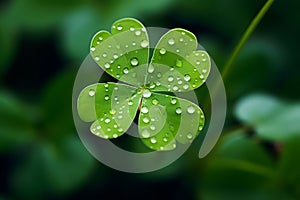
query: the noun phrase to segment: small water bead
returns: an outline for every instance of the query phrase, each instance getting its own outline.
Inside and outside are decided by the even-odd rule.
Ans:
[[[204,117],[204,115],[202,115],[199,117],[203,119]]]
[[[89,96],[93,97],[95,94],[95,90],[94,89],[90,89],[89,92]]]
[[[203,126],[199,126],[198,130],[201,131],[203,128]]]
[[[154,144],[158,141],[154,138],[151,138],[150,140],[152,144]]]
[[[172,46],[173,45],[175,44],[175,40],[172,38],[171,37],[168,41],[168,44]]]
[[[177,59],[176,62],[176,66],[178,67],[182,67],[182,61],[179,59]]]
[[[139,63],[137,58],[132,58],[130,62],[132,66],[137,66],[138,64]]]
[[[150,129],[153,130],[157,129],[156,128],[154,125],[150,125]]]
[[[182,42],[185,40],[183,38],[179,38],[179,41]]]
[[[124,68],[123,71],[124,74],[128,74],[129,72],[128,68]]]
[[[171,82],[175,79],[174,78],[173,76],[169,76],[168,79],[169,82]]]
[[[103,40],[103,37],[100,36],[98,39],[101,41]]]
[[[205,69],[203,69],[202,72],[205,73],[208,71]]]
[[[121,31],[123,29],[122,25],[119,24],[117,27],[117,30]]]
[[[198,51],[196,54],[195,52],[195,56],[199,56],[199,55]]]
[[[200,61],[198,59],[196,62],[196,65],[200,65]]]
[[[118,119],[122,119],[123,117],[124,116],[120,115],[119,114]]]
[[[150,122],[149,118],[145,117],[144,119],[143,117],[143,122],[145,123],[149,123]]]
[[[144,106],[144,107],[141,108],[141,112],[145,114],[149,112],[148,108]]]
[[[153,83],[151,83],[149,87],[152,89],[156,87],[157,86]]]
[[[195,110],[194,106],[190,106],[187,108],[187,112],[190,114],[192,114],[196,111]]]
[[[117,138],[119,136],[117,134],[113,134],[113,138]]]
[[[150,134],[148,130],[146,129],[145,128],[142,132],[142,137],[145,138],[149,138],[150,136]]]
[[[142,97],[148,98],[152,95],[151,94],[150,90],[146,89],[144,90],[142,95],[144,96]]]
[[[101,126],[97,126],[98,131],[100,128],[101,130]]]
[[[114,128],[117,128],[118,127],[115,123],[114,126]]]
[[[176,107],[176,112],[177,114],[181,114],[182,112],[182,110],[179,106],[177,109]]]
[[[100,59],[97,55],[95,58],[96,61],[99,61]]]
[[[111,130],[111,128],[107,128],[107,131],[110,132]]]
[[[148,71],[149,73],[153,73],[154,71],[154,67],[151,63],[148,67]]]
[[[173,90],[176,91],[179,89],[178,86],[174,85],[176,86],[173,86]]]
[[[107,68],[110,68],[110,64],[109,63],[105,63],[104,67],[105,65],[105,68],[109,69]]]
[[[179,80],[178,83],[180,85],[183,83],[182,80]]]
[[[156,105],[160,102],[158,100],[154,98],[152,101],[153,106],[154,105]]]
[[[107,94],[104,98],[105,100],[109,100],[109,96]]]
[[[118,132],[120,132],[120,133],[124,131],[121,127],[120,129],[119,127]]]
[[[133,104],[132,100],[129,100],[128,104],[129,106],[133,105]]]
[[[108,54],[104,53],[102,55],[104,58],[108,56],[106,55]]]
[[[189,134],[188,132],[187,137],[190,141],[193,137],[194,136],[190,133]]]
[[[181,51],[178,49],[176,49],[176,52],[179,53]]]
[[[95,51],[95,47],[91,47],[91,51],[94,52]]]
[[[174,98],[171,99],[171,104],[173,104],[173,105],[177,103],[177,100]]]
[[[149,41],[147,40],[143,40],[141,43],[141,47],[144,48],[148,47],[149,43]]]
[[[107,117],[104,121],[105,123],[109,123],[111,120],[108,118]]]
[[[202,61],[205,62],[206,62],[206,58],[203,58]]]
[[[201,78],[199,79],[204,79],[204,77],[202,73],[199,77]]]
[[[164,55],[166,53],[166,49],[165,48],[161,48],[159,52],[160,52],[161,55]]]
[[[138,29],[135,33],[136,36],[140,36],[141,35],[141,31],[139,30]]]
[[[119,69],[122,67],[119,65],[116,67]]]
[[[119,80],[120,76],[119,74],[118,74],[116,74],[116,78],[118,78]]]
[[[164,137],[163,140],[165,142],[169,141],[168,140],[168,139]]]
[[[136,44],[136,42],[132,42],[132,45],[135,46]]]
[[[190,79],[190,75],[186,74],[185,76],[184,74],[184,80],[186,81],[190,81],[191,77]]]
[[[160,74],[162,73],[158,73],[157,76],[159,78],[161,78],[162,75]]]
[[[116,110],[112,109],[111,111],[110,109],[110,114],[114,115],[116,112]]]
[[[128,30],[133,31],[135,30],[134,27],[129,27],[131,28]]]
[[[118,54],[114,54],[113,57],[115,59],[119,58],[118,57]]]

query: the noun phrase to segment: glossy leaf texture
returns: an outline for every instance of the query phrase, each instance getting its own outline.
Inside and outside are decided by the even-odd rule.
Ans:
[[[102,138],[108,139],[112,138],[116,138],[120,136],[125,133],[130,126],[133,120],[136,115],[139,104],[141,98],[141,94],[136,88],[122,84],[112,83],[99,83],[88,86],[84,89],[79,96],[78,101],[78,109],[79,115],[81,119],[87,122],[93,122],[90,129],[92,133]]]
[[[138,21],[134,19],[130,18],[125,18],[117,21],[112,25],[111,34],[107,31],[99,31],[93,38],[91,44],[91,54],[96,63],[103,69],[112,76],[117,79],[130,84],[140,87],[144,85],[149,54],[149,47],[148,49],[149,42],[148,35],[144,26]]]
[[[197,40],[193,33],[183,29],[177,28],[169,31],[160,39],[154,51],[154,53],[147,71],[148,71],[147,83],[153,91],[160,91],[181,92],[193,90],[201,86],[205,81],[210,71],[211,62],[209,56],[205,50],[196,50],[198,45]]]
[[[141,138],[145,145],[154,150],[170,150],[176,148],[176,141],[184,144],[191,143],[197,136],[202,129],[204,125],[204,115],[202,111],[198,106],[191,102],[183,99],[172,96],[161,94],[152,93],[152,95],[147,98],[143,98],[139,118],[139,133]]]

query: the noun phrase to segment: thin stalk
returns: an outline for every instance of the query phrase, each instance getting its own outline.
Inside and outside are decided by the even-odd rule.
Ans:
[[[245,44],[264,16],[271,6],[273,4],[274,0],[268,0],[259,12],[252,21],[244,33],[238,44],[235,48],[229,59],[223,69],[222,74],[223,81],[225,80],[233,64],[236,59],[242,48]]]

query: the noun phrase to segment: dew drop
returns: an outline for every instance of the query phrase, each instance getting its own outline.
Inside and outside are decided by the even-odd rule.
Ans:
[[[130,27],[130,31],[134,32],[133,31],[135,30],[134,27]]]
[[[202,73],[200,76],[200,79],[204,79],[204,77]]]
[[[140,45],[141,45],[142,48],[144,48],[148,47],[149,43],[149,41],[147,40],[143,40]]]
[[[188,132],[187,137],[190,141],[193,137],[194,136],[190,133],[189,134]]]
[[[133,103],[130,99],[128,103],[129,106],[133,105]]]
[[[149,118],[145,117],[144,119],[143,117],[143,122],[145,123],[149,123],[150,119],[149,121]]]
[[[151,92],[147,89],[144,90],[142,95],[144,96],[142,97],[149,98],[151,96]]]
[[[149,138],[150,136],[150,134],[148,130],[146,129],[145,128],[142,132],[142,137],[145,138]]]
[[[122,25],[119,24],[117,27],[117,30],[121,31],[123,29]]]
[[[177,109],[176,107],[176,112],[177,114],[181,114],[182,112],[182,110],[179,106]]]
[[[164,137],[163,140],[165,142],[169,141],[168,140],[168,139]]]
[[[97,55],[95,58],[95,61],[99,61],[100,59]]]
[[[204,62],[206,62],[206,59],[204,58],[201,60]]]
[[[138,29],[135,33],[136,36],[140,36],[141,35],[141,31],[139,30]]]
[[[101,126],[97,126],[98,131],[100,128],[101,130]]]
[[[120,128],[119,127],[118,132],[123,132],[123,130],[124,129]]]
[[[117,134],[113,134],[113,138],[117,138],[119,136]]]
[[[194,106],[190,106],[187,108],[187,112],[190,114],[192,114],[196,111],[195,110]]]
[[[116,110],[112,109],[111,111],[110,109],[110,114],[113,115],[116,113]]]
[[[104,65],[106,69],[110,68],[110,64],[109,63],[105,63],[105,65]]]
[[[183,38],[179,38],[179,41],[182,42],[185,40]]]
[[[177,59],[176,62],[176,66],[178,67],[182,67],[182,61],[179,59]]]
[[[150,129],[153,130],[157,129],[156,128],[154,125],[150,125]]]
[[[103,39],[103,37],[100,36],[99,39],[101,42]]]
[[[196,65],[200,65],[200,61],[198,59],[196,62]]]
[[[94,52],[95,51],[95,47],[91,47],[91,51]]]
[[[205,73],[208,71],[205,69],[203,69],[202,72]]]
[[[156,105],[160,102],[158,100],[154,98],[152,101],[153,106],[154,105]]]
[[[169,82],[171,82],[175,79],[174,78],[173,76],[169,76],[168,79]]]
[[[148,72],[151,73],[155,72],[154,71],[154,66],[151,64],[149,64],[148,68]]]
[[[145,107],[145,106],[141,108],[141,112],[145,114],[149,112],[147,111],[149,111],[147,107]]]
[[[132,66],[137,66],[138,64],[139,63],[137,58],[132,58],[131,61],[130,61]]]
[[[108,118],[107,117],[104,121],[105,123],[109,123],[111,120]]]
[[[166,53],[166,49],[165,48],[161,48],[163,49],[159,49],[161,50],[159,51],[161,55],[164,55]]]
[[[172,38],[171,37],[168,41],[168,44],[172,46],[173,45],[175,44],[175,40]]]
[[[93,97],[95,94],[95,90],[94,89],[90,89],[89,92],[89,96]]]
[[[135,46],[136,44],[136,42],[132,42],[132,45]]]
[[[173,90],[176,91],[179,89],[178,86],[174,85],[176,86],[173,86]]]
[[[177,100],[174,98],[171,99],[171,104],[173,104],[173,105],[177,103]]]
[[[107,94],[104,98],[105,100],[109,100],[109,96]]]
[[[128,68],[124,68],[123,71],[124,74],[128,74],[129,72]]]
[[[159,78],[162,76],[161,73],[158,73],[157,76]]]
[[[178,83],[180,85],[183,83],[182,80],[179,80]]]
[[[186,74],[185,76],[184,74],[184,80],[186,81],[190,81],[191,77],[190,79],[190,75]]]
[[[115,59],[119,58],[118,57],[118,54],[114,54],[113,57]]]
[[[110,132],[111,130],[111,128],[107,128],[107,131]]]
[[[154,144],[158,141],[154,138],[151,138],[150,140],[152,144]]]

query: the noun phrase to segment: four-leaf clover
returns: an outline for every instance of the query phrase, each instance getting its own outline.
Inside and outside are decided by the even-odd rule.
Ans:
[[[109,139],[116,138],[124,134],[131,125],[135,117],[139,111],[138,126],[139,136],[146,146],[154,150],[162,151],[176,148],[176,142],[184,144],[192,142],[197,136],[204,126],[204,115],[199,106],[187,100],[171,95],[177,92],[188,92],[201,86],[205,81],[209,73],[211,64],[209,55],[203,50],[196,50],[198,45],[196,37],[189,31],[178,28],[170,30],[162,36],[153,51],[153,55],[149,63],[150,48],[148,35],[144,26],[137,19],[125,18],[117,21],[112,25],[111,34],[107,31],[99,31],[92,39],[90,51],[94,60],[103,70],[122,83],[98,83],[85,87],[79,96],[77,107],[80,118],[86,122],[93,122],[90,128],[92,133],[102,138]]]

